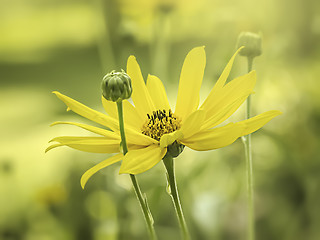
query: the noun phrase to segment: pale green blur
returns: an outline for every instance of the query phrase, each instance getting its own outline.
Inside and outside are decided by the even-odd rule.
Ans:
[[[253,113],[257,114],[269,110],[281,110],[283,114],[270,122],[261,130],[252,136],[253,145],[254,179],[257,240],[312,240],[320,238],[320,187],[319,183],[320,163],[320,97],[320,57],[320,2],[315,0],[305,1],[293,0],[231,1],[215,0],[85,0],[0,0],[0,134],[0,240],[79,240],[148,239],[142,214],[134,195],[128,175],[118,175],[119,163],[111,166],[97,174],[88,182],[85,191],[80,188],[80,177],[91,166],[109,157],[104,154],[91,154],[62,147],[43,154],[50,139],[57,136],[85,136],[90,134],[73,126],[49,126],[52,122],[60,120],[88,123],[90,122],[71,112],[66,112],[66,106],[50,92],[57,90],[97,110],[102,111],[100,84],[104,75],[112,70],[119,71],[126,68],[126,61],[129,55],[135,55],[142,69],[145,78],[148,73],[157,75],[164,83],[173,109],[176,97],[180,70],[185,56],[193,47],[206,45],[207,63],[201,94],[201,102],[205,99],[229,59],[235,51],[238,34],[244,30],[262,34],[263,54],[255,59],[253,68],[257,70],[257,84],[252,99]],[[219,150],[207,152],[196,152],[186,148],[176,160],[176,173],[182,204],[193,239],[246,240],[246,180],[243,144],[239,140],[230,146]],[[166,180],[164,168],[162,162],[149,171],[137,176],[143,190],[147,194],[159,239],[174,240],[180,237],[178,225],[170,198],[166,192]],[[240,76],[246,72],[246,59],[238,56],[230,77]],[[236,121],[244,118],[244,112],[242,108],[229,120]]]

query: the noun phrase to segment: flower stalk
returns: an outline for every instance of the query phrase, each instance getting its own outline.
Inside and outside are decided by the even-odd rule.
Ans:
[[[243,142],[245,150],[246,165],[247,175],[247,184],[248,206],[248,240],[255,240],[255,232],[254,209],[254,205],[253,182],[253,164],[252,157],[251,138],[251,134],[242,137]],[[242,56],[247,57],[248,73],[252,71],[253,59],[258,56],[262,55],[262,40],[261,35],[249,32],[242,32],[238,38],[238,47],[244,46],[239,53]],[[249,119],[251,116],[251,96],[248,96],[246,103],[246,119]]]
[[[176,213],[178,219],[182,234],[184,240],[189,240],[191,239],[189,233],[184,216],[182,209],[182,207],[180,201],[176,182],[174,170],[174,163],[173,158],[168,152],[164,158],[163,159],[164,164],[167,171],[167,177],[169,190],[168,192],[172,199]]]
[[[252,157],[251,138],[251,134],[247,134],[249,135],[243,137],[243,142],[245,150],[246,165],[247,179],[247,184],[248,206],[248,240],[254,240],[255,238],[255,231],[254,210],[254,203],[253,182],[253,164]],[[246,118],[249,119],[251,114],[251,97],[250,95],[247,99],[246,108]],[[252,71],[253,57],[249,57],[247,58],[248,62],[248,72]]]
[[[154,223],[150,210],[148,206],[146,197],[142,195],[138,182],[135,176],[136,175],[130,174],[130,176],[136,196],[138,200],[144,216],[149,234],[151,240],[155,240],[157,239],[153,224],[155,224]],[[124,126],[123,116],[123,112],[122,101],[118,101],[117,104],[118,113],[119,119],[119,123],[121,139],[121,142],[123,153],[124,156],[128,151],[125,135]]]

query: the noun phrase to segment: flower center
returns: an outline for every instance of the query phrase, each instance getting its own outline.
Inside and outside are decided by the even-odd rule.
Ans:
[[[142,133],[150,137],[159,141],[162,135],[173,132],[177,130],[181,127],[181,120],[176,117],[175,114],[174,115],[170,109],[169,111],[163,110],[152,111],[154,112],[151,115],[147,114],[148,119],[147,120],[142,127]]]

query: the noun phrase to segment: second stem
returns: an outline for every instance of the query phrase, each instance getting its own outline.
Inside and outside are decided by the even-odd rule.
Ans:
[[[254,210],[254,205],[253,184],[253,163],[252,159],[251,138],[251,133],[243,138],[244,142],[243,140],[245,151],[246,162],[247,176],[247,180],[248,202],[248,239],[250,240],[254,240],[255,238],[255,231]],[[251,97],[250,95],[247,99],[246,114],[246,118],[249,119],[251,115]],[[247,58],[248,62],[248,72],[252,71],[253,60],[252,56]]]

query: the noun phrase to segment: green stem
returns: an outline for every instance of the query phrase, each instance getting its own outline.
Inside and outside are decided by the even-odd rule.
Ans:
[[[252,158],[251,137],[251,133],[243,138],[243,142],[244,144],[246,161],[247,177],[247,183],[248,205],[248,240],[254,240],[255,238],[255,232],[254,211],[254,204],[253,183],[253,163]],[[247,99],[246,110],[246,118],[249,119],[251,115],[251,97],[250,95]],[[248,71],[249,73],[252,69],[253,61],[253,57],[248,57]]]
[[[251,95],[249,95],[249,97],[247,99],[246,116],[248,120],[251,116]],[[248,73],[251,72],[253,64],[253,58],[251,57],[249,57],[247,58],[248,62]]]
[[[118,101],[120,102],[117,102],[118,115],[119,119],[119,123],[121,139],[121,140],[123,151],[124,156],[128,151],[126,140],[125,134],[124,127],[123,112],[122,101]]]
[[[248,239],[250,240],[254,240],[255,238],[254,234],[255,236],[254,229],[255,229],[254,224],[255,226],[254,217],[254,206],[253,185],[253,170],[252,161],[251,140],[251,135],[247,135],[244,142],[245,152],[246,161],[247,175],[247,182],[248,202]]]
[[[248,74],[252,69],[253,63],[253,59],[255,58],[251,57],[247,57],[248,63]]]
[[[171,155],[167,153],[163,160],[165,166],[167,171],[168,181],[168,182],[170,189],[169,193],[172,199],[175,209],[184,240],[190,240],[190,237],[186,223],[183,213],[178,193],[178,191],[175,178],[174,167],[174,163],[173,159]]]
[[[157,239],[154,228],[153,223],[153,219],[150,210],[148,206],[146,197],[144,196],[143,195],[141,191],[137,180],[135,176],[135,175],[130,174],[130,176],[134,189],[136,196],[138,200],[144,216],[147,226],[150,237],[151,240],[155,240]],[[122,101],[118,101],[117,104],[119,120],[120,132],[122,144],[123,152],[124,156],[128,151],[127,145],[126,141],[124,128],[123,113]]]

